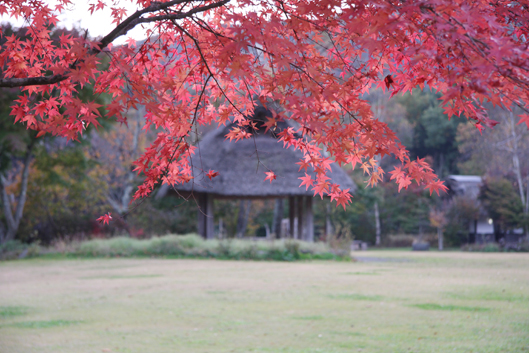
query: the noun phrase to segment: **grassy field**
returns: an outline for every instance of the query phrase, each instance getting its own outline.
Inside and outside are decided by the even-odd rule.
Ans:
[[[254,262],[208,260],[112,259],[55,260],[38,259],[0,263],[0,353],[33,352],[45,353],[124,352],[377,352],[383,353],[414,352],[529,352],[529,254],[435,252],[425,253],[371,251],[356,253],[363,262]]]

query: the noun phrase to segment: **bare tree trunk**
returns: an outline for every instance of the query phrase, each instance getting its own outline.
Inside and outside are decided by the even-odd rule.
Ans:
[[[519,194],[523,205],[525,205],[525,198],[524,185],[521,173],[519,158],[518,156],[517,149],[515,149],[513,155],[513,160],[514,170],[516,175],[517,181],[519,188]]]
[[[125,182],[122,189],[111,192],[106,195],[106,200],[118,215],[120,217],[119,222],[124,230],[131,236],[132,234],[130,227],[126,220],[134,187],[134,180],[136,175],[131,169],[126,175]],[[131,154],[134,160],[138,154],[139,142],[139,136],[142,125],[142,119],[145,113],[145,107],[140,107],[136,113],[136,119],[134,127],[133,137],[131,149]]]
[[[379,212],[378,201],[375,201],[374,207],[375,215],[376,235],[375,245],[378,246],[380,246],[381,242],[381,234],[380,217]]]
[[[28,147],[25,158],[24,158],[20,192],[18,196],[18,200],[14,215],[13,212],[13,205],[7,192],[7,181],[4,175],[0,174],[0,191],[2,195],[2,201],[4,214],[6,221],[7,229],[4,233],[0,239],[1,242],[13,240],[18,230],[21,221],[26,200],[29,175],[29,169],[32,156],[31,156],[35,141],[32,141]]]
[[[241,200],[239,206],[239,212],[237,224],[236,237],[239,238],[243,238],[247,227],[250,210],[251,202],[250,200]]]
[[[529,176],[527,177],[526,188],[526,195],[524,211],[527,216],[529,213]]]
[[[527,221],[529,218],[529,176],[527,176],[526,189],[526,196],[524,208],[524,214]],[[525,222],[524,229],[524,235],[527,239],[528,237],[528,231],[529,231],[528,227],[527,222]]]
[[[515,121],[514,114],[511,110],[508,114],[510,130],[511,130],[511,137],[513,142],[512,147],[512,157],[514,170],[516,177],[519,191],[520,199],[524,208],[524,214],[526,218],[529,213],[529,177],[526,189],[527,194],[524,189],[524,184],[520,165],[519,152],[519,148],[518,143],[519,137],[516,131]],[[527,230],[524,225],[524,234],[527,234]]]
[[[511,132],[512,142],[513,140],[512,151],[512,155],[514,170],[516,176],[519,189],[520,198],[524,206],[525,204],[525,194],[523,189],[524,185],[522,177],[518,152],[518,136],[517,136],[513,112],[510,112],[508,116],[509,118],[509,124]]]

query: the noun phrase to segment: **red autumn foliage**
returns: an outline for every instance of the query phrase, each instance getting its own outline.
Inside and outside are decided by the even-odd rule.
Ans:
[[[210,180],[215,177],[219,175],[219,172],[213,171],[214,170],[209,170],[207,174],[206,172],[206,175]]]
[[[265,172],[266,176],[265,181],[268,180],[270,181],[270,184],[273,180],[277,179],[277,177],[275,173],[271,171],[267,172]]]
[[[112,220],[111,214],[109,211],[108,213],[98,218],[97,219],[98,222],[104,224],[109,224],[110,220]]]
[[[359,165],[369,176],[369,185],[377,184],[384,172],[374,156],[394,155],[402,164],[390,174],[402,189],[415,180],[432,192],[447,189],[423,160],[410,160],[408,153],[385,123],[374,119],[369,103],[361,97],[373,87],[385,87],[395,94],[426,86],[442,93],[442,104],[448,117],[462,115],[474,120],[477,128],[493,127],[497,123],[488,116],[482,104],[487,101],[507,109],[517,104],[527,113],[525,105],[529,97],[528,55],[529,1],[441,0],[415,0],[403,1],[377,0],[340,1],[332,0],[265,1],[245,0],[166,0],[162,1],[136,0],[138,11],[129,13],[115,1],[93,0],[89,11],[95,16],[106,7],[110,7],[115,29],[103,38],[95,39],[62,35],[59,42],[50,40],[51,28],[58,25],[58,15],[71,5],[71,0],[61,0],[53,7],[43,0],[13,0],[0,2],[0,15],[24,19],[30,29],[25,39],[9,35],[0,50],[0,87],[21,87],[23,92],[11,109],[14,120],[40,132],[77,140],[88,124],[98,125],[101,118],[95,102],[81,100],[77,93],[85,84],[93,84],[96,94],[109,93],[113,101],[106,107],[107,115],[125,123],[127,111],[141,105],[147,109],[147,129],[154,127],[162,129],[157,138],[135,162],[136,171],[146,178],[135,194],[135,198],[147,197],[158,183],[182,183],[192,179],[189,157],[195,150],[188,142],[188,136],[195,125],[234,121],[238,124],[226,137],[236,140],[252,137],[247,119],[257,103],[275,102],[284,109],[264,124],[267,130],[275,128],[277,121],[288,118],[295,122],[297,127],[278,132],[281,142],[304,152],[301,168],[313,168],[318,175],[314,178],[303,178],[301,183],[320,195],[327,194],[343,206],[349,201],[348,193],[329,183],[325,175],[331,160],[344,164]],[[146,30],[146,40],[140,43],[130,38],[128,45],[111,47],[113,42],[132,28],[147,23],[153,26]],[[110,66],[103,70],[98,56],[101,52],[111,57]],[[266,180],[272,181],[277,176],[269,171]],[[529,125],[526,113],[520,121]]]

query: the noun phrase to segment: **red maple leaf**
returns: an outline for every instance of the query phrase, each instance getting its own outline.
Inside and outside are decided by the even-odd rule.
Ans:
[[[269,172],[265,172],[265,174],[268,176],[263,180],[267,181],[265,180],[270,180],[270,183],[277,178],[277,177],[274,172],[270,171]]]
[[[391,75],[387,75],[384,79],[384,82],[387,88],[389,89],[394,83],[394,81]]]
[[[529,114],[522,114],[521,116],[520,114],[520,119],[518,123],[517,124],[525,123],[528,129],[529,129]]]
[[[425,188],[430,190],[430,196],[435,191],[439,197],[439,190],[446,192],[448,189],[441,180],[437,180],[432,182],[426,186],[427,187]]]
[[[277,126],[277,121],[276,119],[272,117],[273,118],[267,118],[267,121],[263,124],[266,128],[265,131],[266,132],[270,129],[274,130]]]
[[[337,203],[337,207],[341,205],[344,209],[345,210],[346,209],[346,205],[350,202],[351,196],[349,192],[350,189],[344,189],[346,190],[341,190],[337,192],[330,194],[331,196],[331,200],[334,199]]]
[[[481,135],[482,133],[482,132],[484,129],[483,125],[480,123],[476,123],[475,126],[479,131]]]
[[[304,185],[306,186],[306,190],[308,190],[308,187],[313,185],[314,181],[311,177],[311,176],[306,173],[304,177],[301,177],[297,178],[302,180],[302,182],[300,185],[300,187]]]
[[[109,211],[108,213],[96,219],[100,223],[106,224],[109,224],[110,220],[112,220],[111,214]]]
[[[210,180],[215,177],[219,175],[219,172],[213,171],[214,170],[209,170],[207,174],[206,172],[206,175]]]

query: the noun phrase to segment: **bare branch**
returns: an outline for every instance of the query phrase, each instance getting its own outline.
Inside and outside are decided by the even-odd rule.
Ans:
[[[98,46],[88,51],[87,55],[97,55],[105,48],[117,38],[125,34],[139,24],[144,23],[148,23],[166,20],[178,20],[190,17],[198,13],[206,11],[215,8],[223,6],[231,0],[223,0],[203,6],[199,6],[186,12],[170,13],[162,15],[142,18],[144,14],[152,13],[170,8],[172,6],[185,3],[202,2],[202,0],[175,0],[163,3],[156,2],[145,8],[137,11],[122,22],[111,32],[101,39]],[[13,88],[17,87],[54,84],[68,79],[68,73],[48,76],[21,78],[0,78],[0,87],[6,87]],[[79,66],[77,61],[69,67],[71,70]]]

